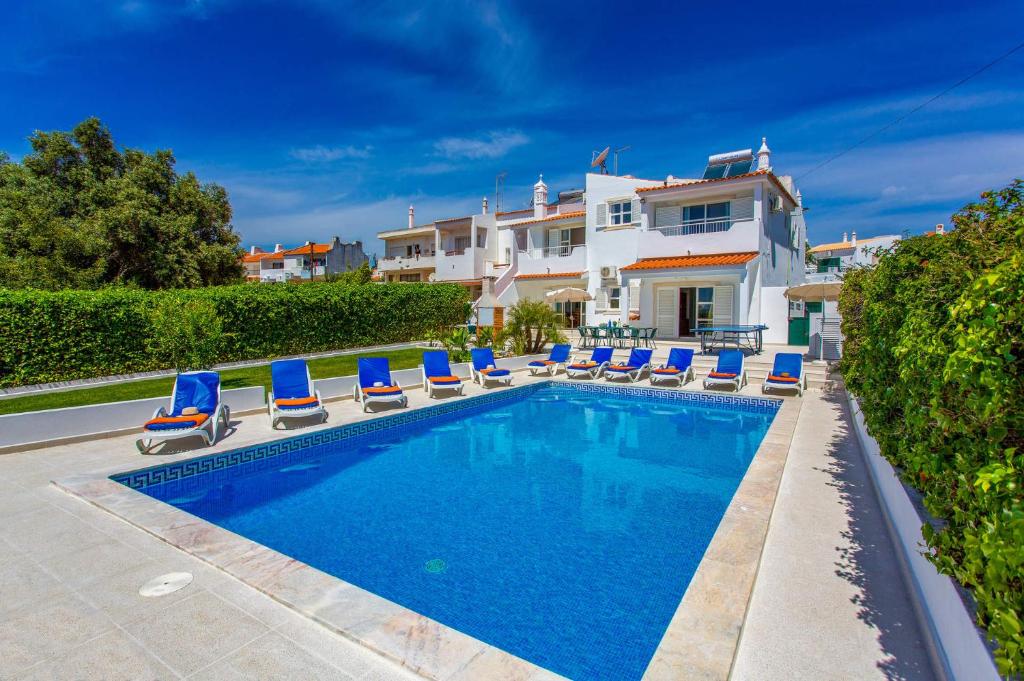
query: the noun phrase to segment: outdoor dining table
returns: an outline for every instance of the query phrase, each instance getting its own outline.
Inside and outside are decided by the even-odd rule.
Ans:
[[[591,326],[580,326],[578,330],[580,334],[580,347],[596,347],[600,346],[621,347],[656,347],[655,341],[656,327],[614,326],[609,327]]]

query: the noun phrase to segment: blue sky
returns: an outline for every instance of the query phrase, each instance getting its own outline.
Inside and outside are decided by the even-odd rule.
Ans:
[[[540,171],[553,190],[580,187],[594,148],[629,145],[619,171],[646,178],[699,175],[708,154],[754,146],[767,135],[777,173],[799,176],[1024,40],[1024,2],[1008,2],[709,3],[659,2],[513,3],[450,0],[444,3],[221,0],[184,2],[43,0],[5,7],[0,34],[0,148],[16,158],[27,151],[26,137],[34,129],[68,129],[85,116],[100,116],[123,146],[174,149],[180,167],[228,188],[244,244],[294,243],[337,235],[380,249],[377,230],[404,226],[408,204],[415,204],[418,221],[475,212],[500,170],[508,172],[504,208],[524,207]],[[1024,49],[862,147],[798,181],[808,207],[809,238],[817,244],[856,230],[859,236],[924,230],[987,189],[1024,175]]]

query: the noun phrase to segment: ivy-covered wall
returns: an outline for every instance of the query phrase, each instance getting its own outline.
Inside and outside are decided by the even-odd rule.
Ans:
[[[967,206],[953,217],[954,230],[942,236],[921,236],[903,240],[872,269],[850,271],[845,277],[839,303],[845,340],[841,367],[847,386],[860,401],[870,433],[877,439],[883,455],[901,471],[905,481],[921,491],[928,511],[941,521],[941,529],[923,527],[933,564],[971,590],[977,603],[978,620],[997,644],[996,660],[1005,675],[1024,673],[1024,430],[1024,183],[1018,180],[1004,190],[984,194],[979,202]]]
[[[460,285],[307,283],[300,285],[244,285],[158,291],[113,288],[95,291],[0,290],[0,387],[94,377],[169,368],[155,347],[152,313],[163,301],[207,301],[215,307],[224,332],[219,351],[219,362],[265,358],[415,340],[432,331],[466,321],[468,292]]]

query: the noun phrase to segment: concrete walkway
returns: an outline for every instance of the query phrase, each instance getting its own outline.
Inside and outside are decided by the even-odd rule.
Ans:
[[[807,392],[774,510],[761,563],[733,667],[733,679],[754,681],[805,679],[855,680],[878,679],[922,680],[936,678],[898,563],[861,451],[851,427],[844,393]]]

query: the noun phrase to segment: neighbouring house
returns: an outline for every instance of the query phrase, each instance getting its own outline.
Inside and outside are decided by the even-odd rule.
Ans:
[[[883,235],[858,240],[855,230],[850,237],[844,232],[842,241],[817,245],[810,248],[809,252],[815,261],[814,265],[808,267],[808,280],[830,279],[841,275],[843,271],[856,266],[870,266],[877,263],[877,253],[879,249],[889,249],[902,238],[898,235]]]
[[[542,175],[534,187],[532,208],[490,214],[486,198],[479,214],[416,225],[412,207],[407,228],[378,233],[386,248],[378,267],[383,281],[459,282],[470,289],[473,300],[508,306],[523,298],[544,299],[547,292],[566,287],[584,288],[594,299],[588,302],[554,304],[569,326],[618,322],[657,328],[659,338],[688,338],[698,326],[726,324],[766,324],[765,342],[786,342],[789,306],[784,291],[805,279],[804,252],[806,229],[802,199],[791,178],[774,172],[765,140],[759,148],[710,156],[701,178],[652,180],[592,173],[585,175],[584,189],[561,192],[552,202]]]
[[[277,244],[272,252],[266,252],[256,247],[252,247],[249,254],[243,257],[247,280],[276,283],[298,280],[307,280],[357,269],[368,261],[360,241],[348,243],[341,241],[339,237],[334,237],[330,243],[317,243],[307,242],[303,245],[286,250],[281,244]]]

